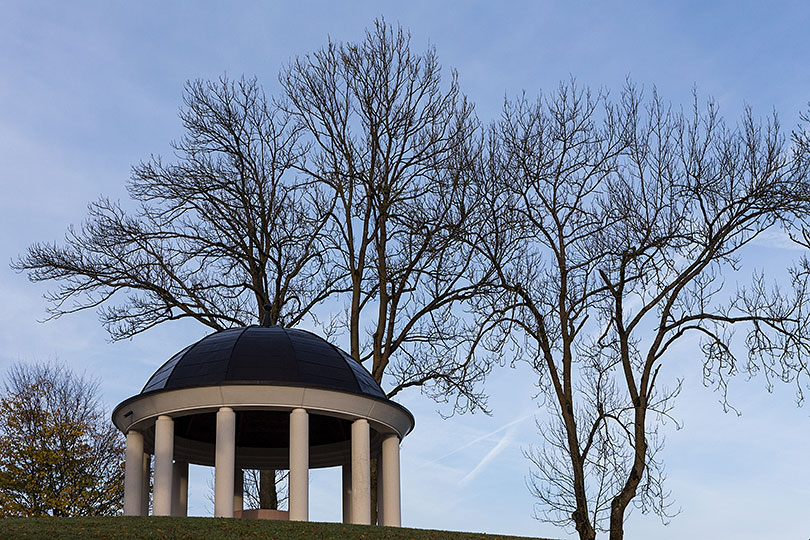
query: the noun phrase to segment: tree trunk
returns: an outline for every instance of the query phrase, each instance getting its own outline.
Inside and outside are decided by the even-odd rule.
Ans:
[[[276,471],[272,469],[266,470],[264,469],[260,471],[259,485],[259,500],[261,509],[267,509],[278,510],[278,500],[275,481]]]
[[[647,454],[647,445],[645,427],[647,399],[642,396],[637,400],[635,418],[635,430],[636,444],[633,467],[623,488],[611,502],[610,527],[609,540],[624,540],[624,517],[627,507],[636,495],[645,470]]]
[[[595,540],[596,533],[590,522],[586,510],[579,508],[572,513],[571,517],[581,540]]]
[[[637,454],[637,461],[630,473],[627,482],[621,492],[611,501],[610,526],[609,540],[623,540],[624,536],[624,517],[627,507],[636,495],[638,486],[641,482],[643,471],[643,459],[640,462]],[[641,462],[641,467],[638,466]]]
[[[584,461],[579,449],[579,441],[577,435],[576,420],[571,399],[567,397],[571,395],[570,384],[570,374],[564,377],[566,389],[565,395],[558,395],[567,436],[568,452],[571,463],[571,469],[573,476],[573,485],[576,504],[576,509],[572,512],[571,517],[581,540],[595,540],[596,533],[589,517],[584,467]],[[567,366],[571,365],[571,356],[569,353],[564,360]]]
[[[618,497],[612,501],[611,506],[610,523],[609,540],[624,540],[623,522],[624,514],[626,506],[619,503],[619,499]]]
[[[372,525],[377,524],[378,508],[377,509],[378,494],[377,496],[378,488],[377,465],[378,458],[370,458],[370,501],[371,517],[370,522]]]

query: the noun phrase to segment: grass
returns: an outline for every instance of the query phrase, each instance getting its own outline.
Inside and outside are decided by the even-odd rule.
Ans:
[[[518,540],[522,537],[446,531],[324,523],[297,523],[293,522],[203,518],[141,517],[87,517],[83,518],[12,518],[0,519],[0,539],[33,540],[222,540],[309,540],[321,539],[354,540]]]

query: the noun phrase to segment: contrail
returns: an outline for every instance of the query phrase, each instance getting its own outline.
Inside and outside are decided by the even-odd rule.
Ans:
[[[422,463],[419,468],[439,462],[477,443],[487,439],[499,433],[504,430],[509,428],[533,416],[534,412],[530,412],[504,425],[493,431],[480,436],[459,447],[456,448],[452,451],[433,460]]]
[[[513,438],[514,428],[510,428],[501,439],[481,460],[474,468],[459,481],[459,484],[463,486],[467,484],[478,475],[478,473],[494,459],[502,450],[506,448]]]

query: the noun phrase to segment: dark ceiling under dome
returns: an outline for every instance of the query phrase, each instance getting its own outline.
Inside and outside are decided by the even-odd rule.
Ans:
[[[369,373],[346,353],[313,333],[296,329],[277,327],[249,326],[220,331],[209,335],[173,356],[150,378],[141,393],[190,387],[229,384],[275,384],[329,389],[386,399],[385,394]]]

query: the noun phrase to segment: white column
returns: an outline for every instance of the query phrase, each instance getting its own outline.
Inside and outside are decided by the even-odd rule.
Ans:
[[[234,513],[243,511],[244,507],[243,499],[244,481],[244,474],[242,468],[236,468],[234,472],[234,488],[233,499]]]
[[[352,475],[351,462],[342,464],[342,492],[343,514],[343,523],[351,523],[351,511]]]
[[[233,517],[233,505],[235,460],[235,440],[236,418],[235,412],[230,407],[221,407],[217,413],[216,418],[215,478],[215,517]]]
[[[368,421],[364,419],[359,419],[352,422],[351,435],[352,475],[352,506],[351,515],[352,523],[359,524],[370,524],[370,433]]]
[[[174,425],[172,418],[161,414],[157,420],[155,426],[155,449],[153,511],[154,516],[171,516],[173,459]]]
[[[149,516],[150,491],[151,471],[152,466],[150,453],[144,452],[143,457],[143,471],[142,488],[141,515],[145,516]]]
[[[383,500],[383,525],[400,527],[401,523],[400,480],[400,441],[397,435],[393,434],[388,434],[384,436],[382,444],[382,478]]]
[[[384,509],[383,498],[384,494],[383,489],[383,474],[382,470],[383,464],[383,460],[381,451],[377,454],[376,467],[376,480],[377,484],[376,499],[376,506],[377,514],[376,525],[384,525]]]
[[[124,515],[141,515],[142,509],[141,504],[143,485],[142,486],[143,472],[143,446],[144,446],[142,433],[135,430],[129,430],[126,435],[125,470]]]
[[[300,408],[296,408],[291,412],[290,419],[289,472],[289,519],[295,521],[308,521],[308,516],[309,432],[309,422],[307,410]]]
[[[172,504],[172,516],[187,516],[188,486],[188,463],[175,461],[173,469]]]

